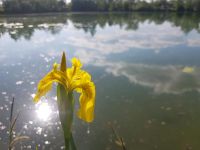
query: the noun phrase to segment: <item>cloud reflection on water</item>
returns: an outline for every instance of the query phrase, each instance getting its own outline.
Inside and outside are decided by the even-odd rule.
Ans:
[[[110,62],[106,62],[104,61],[97,65],[106,67],[106,72],[110,73],[115,76],[123,76],[127,78],[130,82],[144,86],[152,88],[154,92],[159,94],[166,93],[181,94],[184,92],[195,90],[200,91],[200,79],[199,77],[200,73],[200,69],[195,67],[195,71],[192,73],[186,73],[182,71],[184,67],[185,66],[162,66],[156,65],[136,64],[132,64],[121,62],[116,62],[114,63]]]
[[[172,93],[176,94],[188,91],[195,90],[199,90],[200,80],[198,76],[200,73],[197,66],[194,73],[190,75],[182,72],[184,65],[148,65],[144,63],[133,63],[120,60],[119,62],[109,60],[108,56],[112,57],[112,54],[122,54],[126,52],[133,53],[137,50],[144,50],[148,49],[157,52],[166,48],[173,47],[180,45],[185,45],[189,47],[195,47],[199,44],[198,39],[200,40],[199,34],[195,39],[190,37],[191,35],[184,37],[184,34],[179,27],[173,27],[170,23],[166,22],[160,26],[153,23],[149,24],[145,23],[139,26],[138,30],[134,31],[129,31],[121,30],[114,35],[107,32],[102,34],[97,32],[93,38],[88,37],[84,37],[77,35],[75,39],[75,37],[69,37],[65,43],[69,45],[73,44],[76,48],[75,55],[79,57],[84,63],[91,64],[95,66],[100,66],[105,68],[106,72],[111,73],[115,76],[123,76],[129,79],[129,81],[140,85],[149,87],[153,88],[155,93]]]
[[[95,36],[93,37],[87,36],[77,35],[73,37],[67,37],[66,41],[64,41],[65,44],[70,45],[83,49],[89,49],[93,50],[98,51],[98,53],[106,55],[114,53],[120,53],[134,49],[138,48],[141,49],[148,49],[157,51],[158,50],[183,44],[185,44],[185,40],[182,39],[182,38],[184,34],[180,29],[176,27],[172,27],[170,23],[169,22],[165,22],[162,26],[154,24],[154,23],[149,24],[146,22],[139,26],[138,30],[134,31],[128,31],[120,29],[117,27],[112,27],[115,29],[109,30],[107,31],[109,32],[97,32]],[[117,32],[115,31],[120,31],[121,32]]]

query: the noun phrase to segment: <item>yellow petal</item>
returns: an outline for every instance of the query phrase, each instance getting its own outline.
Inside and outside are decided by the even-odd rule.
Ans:
[[[79,59],[75,58],[72,58],[72,67],[81,68],[82,66],[82,65]]]
[[[70,86],[69,87],[69,91],[70,89],[72,90],[75,88],[73,87],[77,87],[75,86],[81,84],[79,83],[82,78],[82,75],[86,72],[80,69],[82,65],[80,61],[81,60],[76,59],[78,58],[73,58],[72,61],[72,66],[71,68],[67,68],[66,76],[68,77],[68,82]]]
[[[85,71],[81,70],[77,71],[76,72],[71,79],[70,83],[70,87],[68,87],[72,90],[77,89],[75,88],[80,88],[84,87],[84,85],[91,81],[91,75]],[[67,70],[69,74],[73,72],[73,69],[68,69],[70,70]]]
[[[93,82],[91,82],[91,76],[85,71],[80,70],[73,78],[77,80],[73,80],[71,87],[81,94],[79,99],[80,107],[77,113],[78,117],[83,120],[87,122],[92,122],[94,118],[94,114],[95,100],[95,86]],[[77,76],[79,77],[76,77]]]
[[[38,90],[34,98],[34,101],[37,102],[38,102],[40,98],[46,94],[50,89],[51,91],[52,84],[53,82],[57,82],[61,84],[67,89],[67,79],[64,73],[61,71],[55,70],[53,70],[47,74],[44,78],[42,78],[38,84]]]
[[[78,117],[83,120],[87,122],[92,122],[94,118],[94,114],[95,100],[95,86],[93,82],[87,82],[89,83],[84,85],[86,86],[82,87],[81,95],[79,99],[80,105],[80,107],[77,113]]]
[[[72,80],[74,76],[76,76],[78,72],[79,72],[81,67],[82,67],[82,65],[79,59],[76,58],[72,58],[72,67],[66,72],[68,72],[67,75],[68,76],[70,77],[68,78]]]
[[[41,97],[45,95],[50,89],[51,91],[52,85],[51,81],[50,83],[49,81],[48,83],[42,86],[40,85],[38,85],[38,91],[35,96],[34,98],[34,102],[36,102],[37,103]],[[40,90],[39,88],[40,86]]]
[[[80,106],[79,110],[78,110],[77,114],[79,118],[87,122],[92,122],[94,118],[94,114],[95,98],[95,86],[93,82],[91,82],[91,77],[89,73],[80,69],[82,65],[80,61],[78,59],[74,58],[72,60],[72,68],[68,69],[67,68],[67,72],[71,78],[70,85],[70,89],[73,90],[75,89],[77,92],[81,93],[79,100]]]
[[[59,66],[59,64],[55,63],[53,65],[53,70],[57,70]]]

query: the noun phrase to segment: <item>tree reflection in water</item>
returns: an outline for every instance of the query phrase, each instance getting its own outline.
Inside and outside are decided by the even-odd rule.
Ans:
[[[152,22],[156,24],[162,24],[167,21],[171,23],[176,27],[180,27],[183,32],[187,34],[189,32],[193,30],[200,32],[200,26],[199,28],[200,19],[199,14],[188,14],[166,13],[123,13],[121,14],[115,13],[103,14],[94,13],[90,14],[66,14],[68,15],[62,14],[56,14],[52,16],[48,15],[38,16],[21,16],[15,17],[9,16],[0,16],[0,37],[6,33],[8,33],[12,39],[17,40],[23,37],[29,41],[33,34],[37,30],[43,30],[48,31],[52,34],[56,34],[60,32],[63,28],[63,26],[68,25],[68,21],[72,22],[73,26],[77,29],[83,30],[84,32],[89,33],[94,36],[96,32],[96,28],[99,27],[103,29],[106,25],[111,26],[117,25],[126,29],[127,30],[137,30],[140,23],[147,21],[151,23]]]

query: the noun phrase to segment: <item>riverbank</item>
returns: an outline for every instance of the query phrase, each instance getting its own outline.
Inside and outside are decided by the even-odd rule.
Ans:
[[[25,16],[34,16],[34,17],[38,15],[41,16],[45,16],[62,15],[79,14],[124,14],[135,13],[154,14],[159,13],[164,14],[168,13],[181,14],[191,14],[195,13],[195,14],[199,12],[189,11],[181,11],[183,12],[175,11],[130,11],[132,12],[126,11],[67,11],[65,12],[50,12],[34,13],[1,13],[0,11],[0,16],[17,16],[15,17],[20,16],[18,17]]]
[[[10,1],[3,1],[3,12],[1,13],[8,14],[22,14],[31,13],[29,14],[36,13],[45,13],[72,12],[139,12],[143,11],[148,12],[166,12],[164,11],[171,12],[200,12],[200,1],[198,0],[192,0],[194,1],[189,0],[179,1],[181,0],[169,1],[164,0],[162,1],[150,1],[152,2],[140,1],[135,2],[129,1],[109,1],[109,2],[105,0],[100,1],[84,0],[79,0],[73,1],[70,3],[66,3],[63,1],[52,0],[50,1],[46,0],[42,1],[34,0],[29,0],[28,2],[25,0],[12,0]]]

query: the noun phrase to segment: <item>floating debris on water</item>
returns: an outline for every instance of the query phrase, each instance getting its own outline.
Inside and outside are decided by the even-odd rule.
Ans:
[[[193,73],[194,71],[194,67],[189,67],[187,66],[183,68],[182,71],[182,72],[187,73]]]
[[[38,24],[38,27],[44,28],[48,28],[49,26],[46,24]]]
[[[89,125],[87,129],[87,134],[90,134],[90,130]]]
[[[161,124],[162,125],[166,125],[166,122],[162,121]]]
[[[48,61],[52,60],[46,57],[43,59],[47,62],[50,62]]]
[[[31,149],[31,145],[29,145],[25,148],[30,149]]]
[[[30,82],[31,85],[35,84],[35,82],[31,81],[33,82]]]
[[[34,26],[32,25],[28,25],[29,28],[32,28]]]
[[[21,23],[9,23],[3,22],[5,23],[1,23],[0,25],[5,27],[6,28],[24,28],[24,25]]]
[[[186,112],[178,112],[177,115],[182,116],[186,115]]]
[[[16,31],[11,31],[10,34],[16,34],[18,32]]]
[[[167,107],[166,110],[169,111],[173,108],[170,107]]]
[[[42,58],[46,56],[44,54],[40,54],[40,58],[41,56]]]
[[[28,129],[28,125],[26,125],[28,124],[24,125],[24,129]]]
[[[18,81],[17,80],[16,85],[20,85],[24,82],[22,81]]]
[[[29,124],[33,124],[33,121],[29,121]]]
[[[8,93],[6,92],[2,92],[2,95],[6,95]]]
[[[148,124],[152,124],[152,120],[148,120],[147,122]]]
[[[159,107],[162,109],[165,109],[165,107],[163,106]]]
[[[61,23],[53,24],[54,23],[50,24],[45,23],[41,24],[38,24],[38,27],[43,28],[56,27],[61,27],[65,25]]]
[[[6,126],[2,125],[4,126],[0,126],[0,130],[2,130],[6,129]]]
[[[37,127],[36,131],[37,129],[36,134],[41,135],[42,131],[42,128],[41,127]]]
[[[49,141],[45,141],[46,146],[47,145],[51,143]]]

